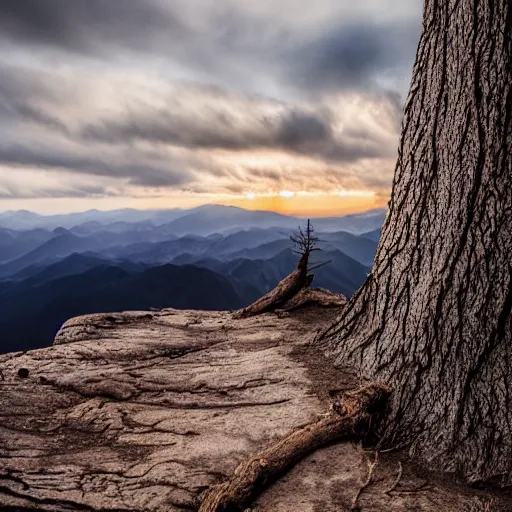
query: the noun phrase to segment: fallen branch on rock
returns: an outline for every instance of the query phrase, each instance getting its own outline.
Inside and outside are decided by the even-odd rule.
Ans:
[[[245,318],[279,310],[290,311],[314,304],[324,307],[346,306],[347,300],[344,296],[319,288],[315,289],[310,287],[314,278],[312,271],[327,265],[330,261],[310,265],[310,254],[322,250],[316,245],[319,241],[318,237],[314,236],[314,229],[309,219],[304,230],[299,227],[298,233],[290,237],[295,247],[293,252],[300,255],[300,259],[296,269],[279,282],[277,286],[255,302],[247,307],[235,313],[235,318]]]
[[[254,316],[265,313],[274,311],[281,308],[285,303],[291,299],[304,288],[309,286],[313,280],[313,276],[307,273],[308,256],[304,256],[300,261],[296,270],[283,279],[275,288],[249,306],[238,313],[239,318],[244,318]]]
[[[323,307],[342,307],[347,304],[347,300],[343,295],[335,293],[323,288],[310,288],[314,276],[305,272],[305,268],[299,263],[299,267],[286,277],[272,290],[252,304],[244,309],[238,312],[236,316],[240,318],[244,318],[275,311],[293,311],[311,305],[317,305]]]
[[[300,292],[295,295],[292,299],[285,303],[281,310],[286,311],[291,311],[311,305],[316,305],[327,308],[332,307],[342,307],[347,304],[347,300],[343,295],[335,293],[329,290],[321,288],[303,288]]]
[[[333,405],[329,413],[316,421],[294,432],[270,447],[242,462],[229,480],[210,489],[205,496],[199,512],[231,512],[243,510],[247,507],[255,496],[310,453],[335,441],[354,438],[363,435],[368,426],[371,417],[382,412],[390,394],[390,390],[385,384],[373,383],[355,391],[346,393],[340,402]]]

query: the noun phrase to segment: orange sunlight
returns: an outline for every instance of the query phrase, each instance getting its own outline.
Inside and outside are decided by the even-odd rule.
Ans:
[[[294,215],[305,217],[337,216],[361,212],[377,208],[385,208],[389,198],[385,196],[363,191],[343,191],[336,193],[293,192],[289,190],[283,190],[272,194],[261,194],[250,192],[243,196],[239,195],[215,194],[177,194],[169,195],[165,194],[149,197],[132,197],[62,198],[43,198],[19,200],[0,200],[0,210],[27,209],[43,214],[53,214],[83,211],[93,208],[101,210],[109,210],[125,208],[150,209],[191,208],[205,204],[216,204],[239,207],[250,210],[267,210],[289,215]]]
[[[361,212],[377,208],[386,208],[388,198],[375,195],[369,192],[345,191],[335,194],[294,193],[289,191],[283,191],[275,195],[258,195],[250,192],[246,197],[238,197],[219,203],[251,210],[267,210],[289,215],[316,217],[335,216]]]

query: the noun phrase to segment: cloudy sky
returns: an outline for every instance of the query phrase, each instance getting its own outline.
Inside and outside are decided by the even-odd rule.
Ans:
[[[414,0],[156,0],[0,0],[0,210],[24,208],[48,212],[132,206],[142,208],[187,206],[210,202],[306,213],[323,214],[379,206],[388,200],[393,173],[402,107],[408,87],[421,26],[422,0]]]

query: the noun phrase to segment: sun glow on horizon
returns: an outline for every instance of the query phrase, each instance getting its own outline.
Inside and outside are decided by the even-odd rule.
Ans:
[[[372,198],[378,196],[374,191],[364,190],[358,190],[342,189],[338,191],[326,192],[296,191],[284,190],[277,192],[261,193],[249,192],[243,196],[239,196],[250,200],[254,200],[260,198],[278,198],[276,197],[285,198],[304,197],[327,196]]]
[[[299,191],[285,190],[263,193],[252,191],[242,195],[223,198],[219,202],[226,205],[235,206],[251,210],[266,210],[284,214],[314,217],[344,215],[379,208],[385,208],[389,197],[380,195],[373,191],[365,190],[340,189],[329,192],[313,191]]]
[[[343,189],[339,191],[339,196],[342,197],[375,197],[376,193],[372,191],[354,190],[349,190]]]
[[[5,210],[27,209],[44,214],[54,214],[84,211],[93,208],[101,210],[109,210],[127,208],[146,209],[191,208],[206,204],[216,204],[239,207],[250,210],[266,210],[283,214],[313,217],[334,216],[361,212],[377,208],[386,208],[389,198],[389,194],[381,194],[371,191],[344,189],[339,189],[328,192],[296,190],[278,190],[262,193],[253,190],[244,194],[218,194],[214,193],[169,195],[163,194],[149,196],[115,197],[100,197],[91,199],[67,198],[28,199],[23,201],[0,200],[0,211]]]

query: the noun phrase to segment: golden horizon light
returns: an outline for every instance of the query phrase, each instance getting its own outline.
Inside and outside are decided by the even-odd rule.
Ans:
[[[219,198],[216,202],[220,204],[239,207],[251,210],[262,210],[273,211],[281,214],[314,217],[346,215],[346,214],[357,213],[373,209],[386,208],[389,196],[379,195],[372,191],[344,189],[330,192],[318,192],[282,190],[278,192],[266,193],[250,192],[244,195]]]
[[[390,195],[367,190],[347,189],[339,189],[328,192],[283,189],[264,193],[253,191],[241,194],[224,194],[214,193],[192,194],[158,194],[150,196],[142,196],[97,197],[84,200],[77,198],[53,198],[26,200],[22,205],[18,200],[5,204],[5,210],[28,209],[43,214],[69,213],[87,210],[93,208],[101,210],[110,210],[123,208],[152,209],[192,208],[206,204],[214,204],[239,207],[249,210],[264,210],[289,215],[308,217],[340,216],[380,208],[386,208]]]

